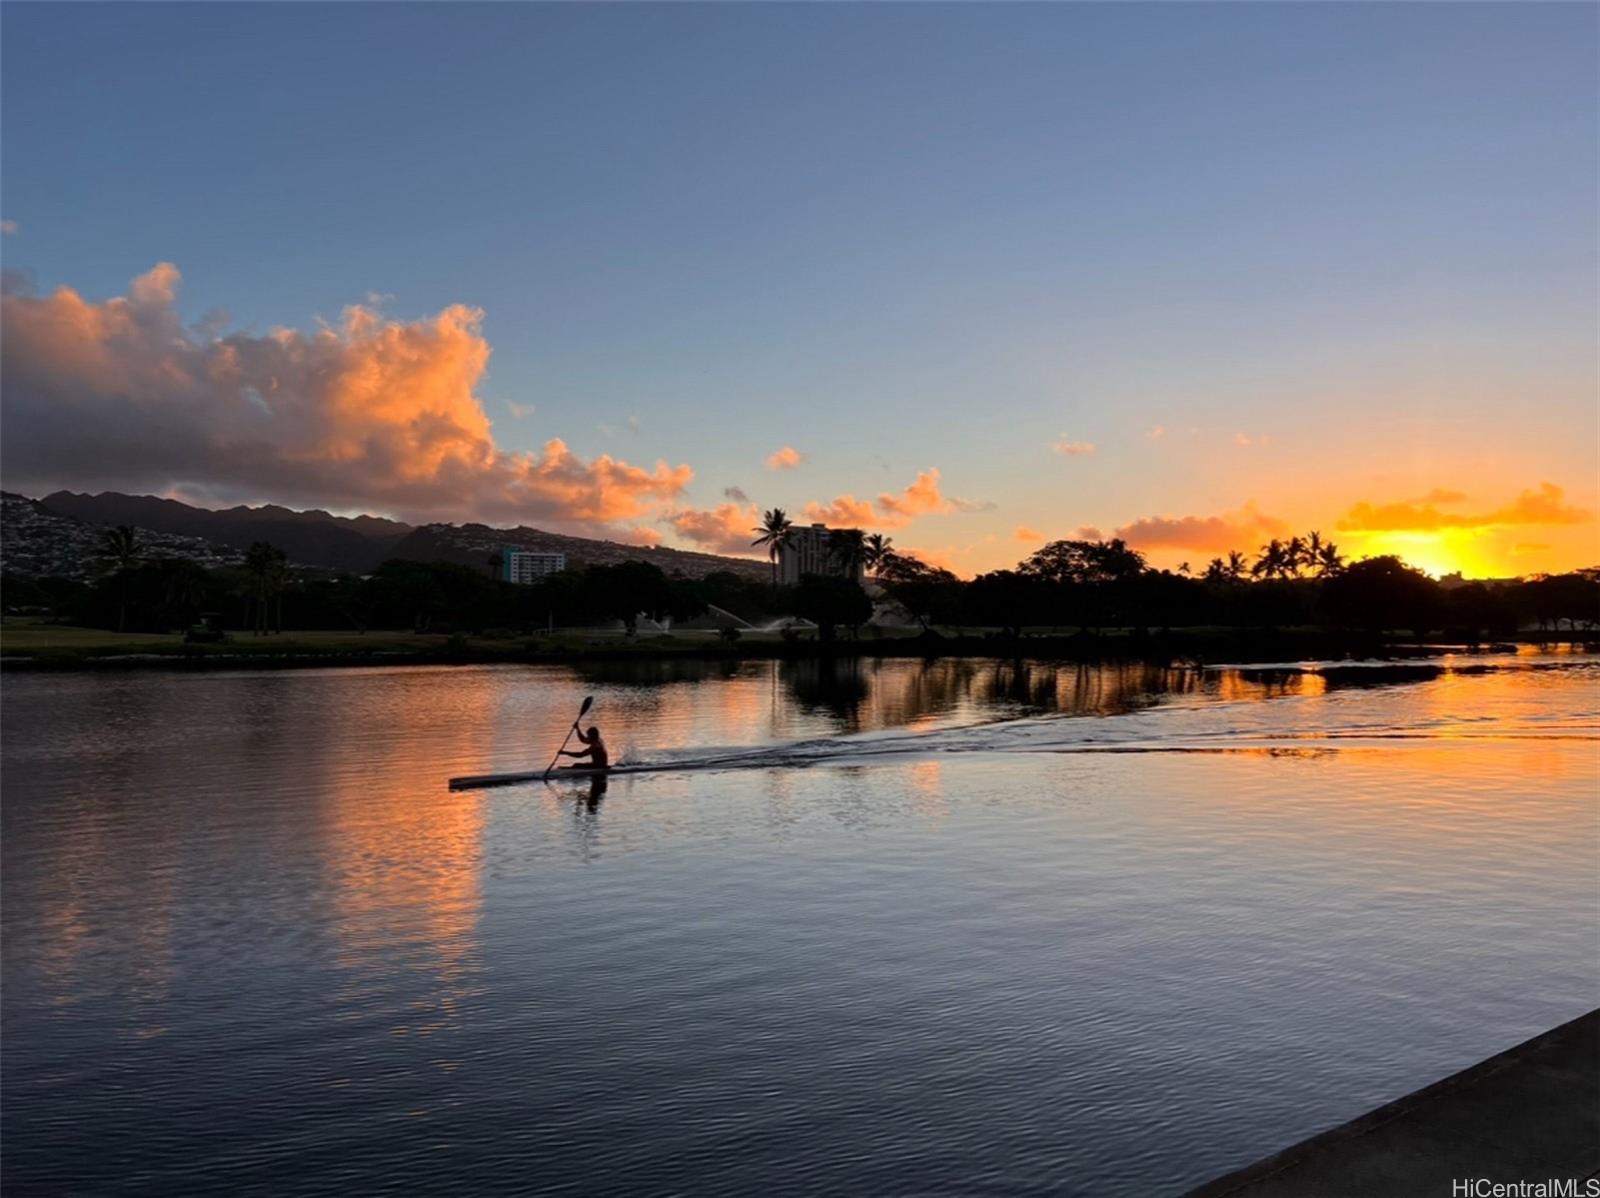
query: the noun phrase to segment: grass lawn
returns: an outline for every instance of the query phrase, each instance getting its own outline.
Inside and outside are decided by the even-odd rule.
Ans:
[[[409,657],[425,661],[528,661],[620,656],[690,656],[733,651],[758,657],[789,652],[780,633],[747,631],[730,646],[711,630],[681,630],[671,634],[644,634],[629,642],[618,629],[565,629],[549,633],[512,631],[470,636],[377,630],[362,634],[350,630],[294,631],[264,636],[235,632],[223,643],[185,644],[182,633],[126,633],[49,623],[36,617],[13,616],[0,619],[0,654],[64,666],[94,658],[153,655],[215,660],[219,666],[244,658],[301,659],[308,661],[401,661]],[[920,628],[866,629],[855,642],[841,629],[835,653],[918,652]],[[1240,629],[1198,627],[1177,630],[1187,652],[1237,654]],[[940,627],[939,634],[952,640],[940,651],[982,655],[1022,651],[1027,646],[991,646],[981,639],[989,629]],[[1077,629],[1027,629],[1041,652],[1062,645]],[[1105,647],[1139,647],[1127,629],[1103,629],[1095,640]],[[1318,646],[1274,643],[1269,648],[1276,654],[1317,651]],[[1309,629],[1279,629],[1272,635],[1296,640],[1321,634]],[[802,654],[817,644],[810,633],[796,649]]]
[[[445,635],[419,635],[403,632],[375,632],[364,635],[349,631],[297,631],[263,637],[235,632],[227,642],[201,645],[186,645],[182,633],[149,633],[112,631],[54,624],[27,617],[0,618],[0,654],[66,658],[126,654],[172,653],[177,654],[307,654],[442,651],[450,639]]]
[[[714,631],[688,629],[672,635],[642,635],[629,643],[618,629],[569,629],[548,633],[518,633],[496,636],[468,636],[453,643],[450,634],[376,630],[363,634],[350,630],[295,630],[264,636],[234,631],[224,643],[186,644],[182,633],[126,633],[50,623],[35,617],[10,616],[0,619],[0,654],[65,662],[92,657],[149,654],[194,657],[370,655],[446,655],[457,649],[482,657],[520,658],[609,648],[693,653],[723,644]],[[746,633],[745,643],[780,642],[778,633]]]
[[[57,625],[26,617],[6,617],[0,620],[0,653],[26,653],[52,649],[101,650],[123,648],[133,652],[147,652],[156,647],[182,645],[182,634],[120,633],[98,629]]]

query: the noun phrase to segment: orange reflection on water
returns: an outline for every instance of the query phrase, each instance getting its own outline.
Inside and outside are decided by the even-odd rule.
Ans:
[[[931,824],[936,826],[943,823],[949,812],[949,804],[945,794],[942,762],[930,759],[909,765],[906,772],[913,796],[915,809],[928,818]]]
[[[392,975],[426,972],[438,981],[425,1000],[409,1005],[393,1033],[427,1035],[457,1021],[461,1003],[472,991],[470,980],[482,903],[481,882],[485,812],[483,797],[442,791],[430,771],[440,752],[439,689],[417,686],[388,691],[355,689],[326,734],[341,749],[314,755],[327,769],[322,788],[326,797],[320,838],[329,890],[329,914],[338,940],[337,963],[348,972],[346,999],[382,992]],[[452,722],[487,727],[495,716],[492,691],[485,687],[460,687],[450,694]],[[370,705],[386,698],[380,711]]]
[[[1297,670],[1258,668],[1215,670],[1205,676],[1205,689],[1213,697],[1227,701],[1255,700],[1289,695],[1318,696],[1328,691],[1328,680],[1320,673]]]

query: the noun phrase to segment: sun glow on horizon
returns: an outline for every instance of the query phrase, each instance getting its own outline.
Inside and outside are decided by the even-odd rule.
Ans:
[[[1393,554],[1407,564],[1436,578],[1458,573],[1464,578],[1488,578],[1506,574],[1488,561],[1472,534],[1448,531],[1388,531],[1363,537],[1350,556],[1351,561]]]

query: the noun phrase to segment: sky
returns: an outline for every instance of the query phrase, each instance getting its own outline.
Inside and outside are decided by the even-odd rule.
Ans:
[[[0,355],[0,468],[6,489],[35,495],[59,488],[165,493],[209,506],[268,501],[421,520],[476,520],[744,553],[761,509],[865,527],[962,574],[1010,566],[1050,538],[1121,536],[1166,567],[1316,528],[1354,557],[1392,551],[1435,573],[1500,576],[1599,565],[1597,9],[1589,4],[1264,5],[6,4],[0,19],[0,252],[6,275]]]

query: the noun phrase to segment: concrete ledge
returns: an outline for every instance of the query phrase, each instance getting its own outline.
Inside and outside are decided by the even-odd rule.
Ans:
[[[1600,1178],[1600,1009],[1595,1010],[1447,1078],[1191,1191],[1188,1198],[1356,1198],[1400,1195],[1451,1198],[1453,1182],[1485,1178],[1497,1183],[1577,1179],[1577,1195],[1586,1194],[1585,1179]]]

